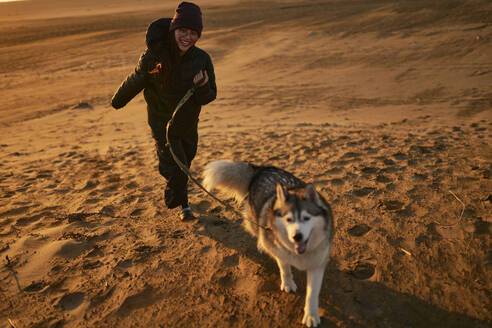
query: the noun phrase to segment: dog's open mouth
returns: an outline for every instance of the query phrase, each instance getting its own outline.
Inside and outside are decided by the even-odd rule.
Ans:
[[[295,252],[298,254],[303,254],[305,252],[307,245],[308,240],[304,240],[306,241],[299,242],[295,242],[294,244],[295,248]]]

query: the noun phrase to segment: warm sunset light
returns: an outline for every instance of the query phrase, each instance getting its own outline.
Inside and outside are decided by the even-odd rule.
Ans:
[[[204,0],[189,2],[162,0],[0,0],[0,328],[49,327],[277,327],[382,327],[491,327],[492,247],[492,0],[390,0],[368,1],[328,0]]]

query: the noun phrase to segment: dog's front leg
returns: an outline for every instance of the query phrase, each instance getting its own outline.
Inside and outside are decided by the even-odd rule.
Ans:
[[[308,327],[316,327],[320,323],[319,310],[318,311],[319,303],[319,295],[323,279],[324,271],[324,267],[307,271],[307,289],[305,306],[304,311],[304,316],[301,322]]]
[[[294,281],[290,265],[284,262],[278,258],[276,258],[277,263],[279,267],[281,279],[281,290],[287,292],[294,292],[297,290],[297,286]]]

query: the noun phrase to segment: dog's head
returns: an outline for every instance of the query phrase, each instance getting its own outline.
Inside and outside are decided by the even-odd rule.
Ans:
[[[275,226],[280,240],[286,248],[293,249],[298,255],[315,248],[322,241],[331,237],[332,231],[332,219],[331,210],[329,206],[312,184],[308,184],[300,190],[291,193],[286,188],[279,184],[276,185],[276,200],[273,207],[273,211],[275,218]]]

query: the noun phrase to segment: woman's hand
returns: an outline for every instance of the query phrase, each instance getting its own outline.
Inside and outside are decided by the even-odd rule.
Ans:
[[[194,78],[193,79],[193,83],[199,87],[201,87],[205,85],[208,81],[209,80],[207,72],[205,71],[200,70],[200,72],[196,74]],[[202,81],[199,85],[198,83],[203,79],[203,83]]]

